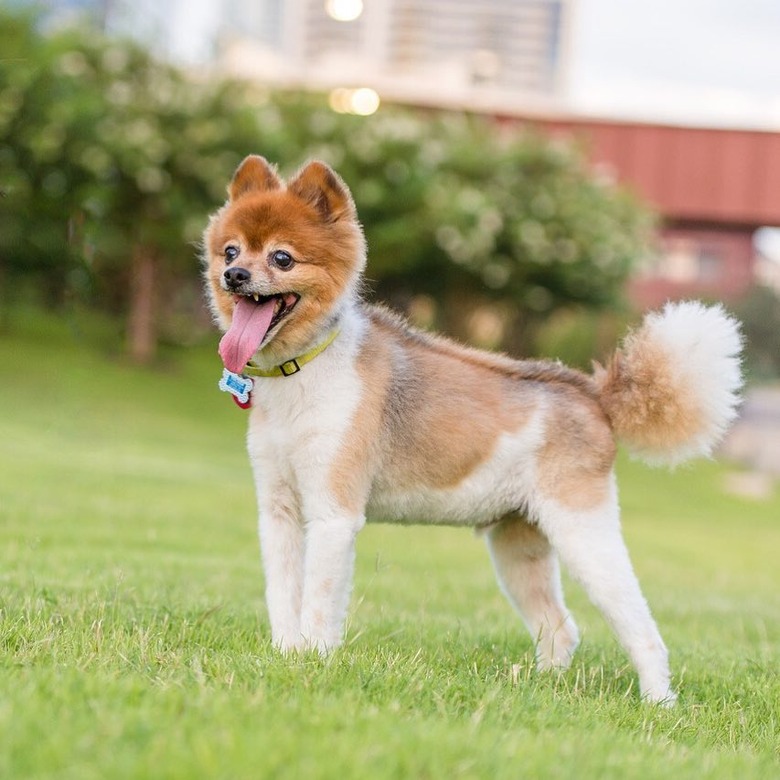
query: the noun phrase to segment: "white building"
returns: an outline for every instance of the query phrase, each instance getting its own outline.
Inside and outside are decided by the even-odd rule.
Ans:
[[[561,109],[568,87],[571,18],[574,0],[167,0],[48,0],[51,18],[63,20],[82,14],[109,32],[134,35],[159,55],[197,67],[215,67],[273,85],[311,89],[371,88],[389,100],[508,113]]]
[[[473,109],[551,108],[559,105],[566,91],[571,0],[336,0],[221,0],[223,10],[218,23],[216,58],[226,69],[279,85],[324,89],[339,87],[371,87],[388,98],[431,105],[465,105]]]

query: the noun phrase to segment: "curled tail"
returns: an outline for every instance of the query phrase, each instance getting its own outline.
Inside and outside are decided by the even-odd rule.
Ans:
[[[736,416],[742,382],[740,359],[742,340],[738,323],[719,305],[709,307],[694,301],[666,305],[662,311],[647,315],[639,329],[629,334],[606,368],[597,367],[594,377],[603,406],[618,439],[623,440],[634,453],[649,463],[675,465],[695,456],[709,455]]]

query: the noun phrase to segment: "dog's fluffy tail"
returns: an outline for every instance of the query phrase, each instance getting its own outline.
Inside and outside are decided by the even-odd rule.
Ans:
[[[696,456],[709,455],[735,417],[742,383],[740,356],[742,341],[738,322],[726,313],[720,305],[710,307],[692,301],[666,305],[662,311],[647,315],[639,329],[629,334],[606,368],[596,367],[594,378],[600,392],[602,403],[618,439],[623,440],[633,452],[648,463],[674,465]]]

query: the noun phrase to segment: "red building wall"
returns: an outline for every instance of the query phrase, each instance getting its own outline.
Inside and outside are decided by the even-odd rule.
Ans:
[[[709,129],[620,122],[566,119],[516,120],[552,135],[582,140],[594,164],[634,191],[662,215],[659,256],[629,283],[629,296],[641,307],[656,306],[669,298],[702,297],[732,301],[744,295],[753,282],[755,258],[751,239],[756,229],[765,225],[780,226],[780,132]]]
[[[746,293],[754,282],[754,252],[751,231],[680,227],[664,227],[660,237],[661,250],[650,265],[640,270],[629,282],[628,293],[631,300],[641,308],[655,308],[670,299],[699,298],[727,301],[737,300]]]
[[[723,225],[741,225],[752,229],[764,225],[780,225],[780,132],[709,129],[585,120],[532,120],[532,124],[554,135],[559,134],[580,139],[584,142],[594,163],[610,169],[618,180],[634,189],[671,221],[691,220]]]

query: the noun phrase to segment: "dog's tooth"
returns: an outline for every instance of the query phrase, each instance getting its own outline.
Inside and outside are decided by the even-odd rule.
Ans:
[[[259,302],[259,294],[256,293],[252,295],[252,296],[255,301],[255,302]]]

